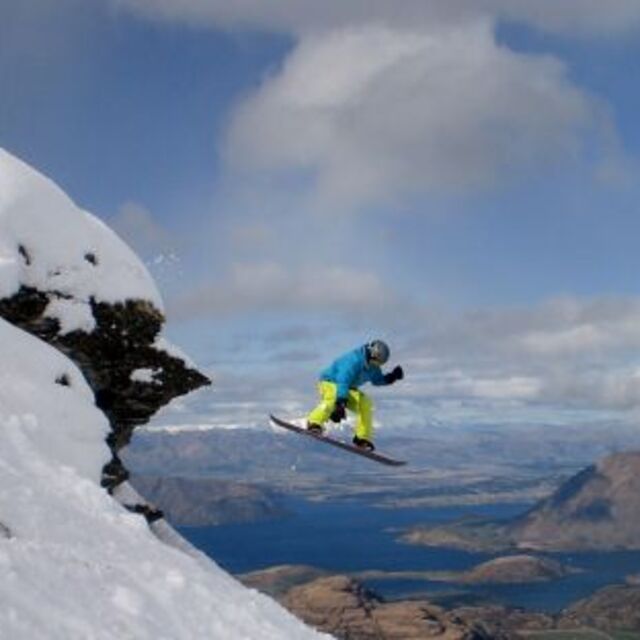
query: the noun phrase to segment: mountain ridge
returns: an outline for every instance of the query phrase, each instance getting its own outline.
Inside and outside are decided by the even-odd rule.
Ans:
[[[562,483],[548,496],[538,502],[524,514],[508,521],[497,521],[485,518],[469,519],[433,526],[418,525],[405,531],[401,537],[404,542],[435,547],[448,547],[468,550],[493,552],[517,549],[547,551],[607,551],[640,549],[640,520],[637,516],[640,511],[640,450],[610,454],[598,462],[583,469]]]
[[[610,455],[583,470],[561,485],[557,490],[527,513],[510,523],[507,533],[513,537],[519,547],[546,550],[591,550],[640,549],[640,455],[640,451],[631,451]]]

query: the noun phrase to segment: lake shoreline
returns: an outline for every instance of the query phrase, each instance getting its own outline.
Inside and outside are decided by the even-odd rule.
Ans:
[[[461,602],[481,601],[553,613],[609,584],[623,582],[629,566],[640,566],[640,552],[601,553],[543,554],[577,571],[549,582],[509,585],[470,585],[442,579],[448,572],[450,577],[467,571],[501,554],[442,548],[423,548],[399,542],[399,533],[421,523],[437,525],[473,515],[486,518],[508,519],[526,511],[532,505],[495,505],[430,508],[379,508],[362,500],[310,501],[293,497],[285,504],[290,515],[283,519],[209,527],[182,527],[181,532],[225,569],[236,576],[281,565],[311,565],[316,571],[364,578],[361,582],[389,601],[428,596],[451,601],[458,595]]]

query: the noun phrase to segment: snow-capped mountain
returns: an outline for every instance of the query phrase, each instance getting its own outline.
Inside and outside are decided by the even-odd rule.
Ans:
[[[104,400],[110,384],[105,371],[88,362],[88,336],[99,328],[99,305],[126,304],[133,299],[162,313],[162,301],[145,267],[117,236],[94,217],[78,208],[57,186],[6,152],[0,149],[0,303],[12,322],[0,319],[0,565],[0,637],[13,640],[234,639],[277,640],[327,637],[312,631],[267,597],[244,587],[201,554],[192,549],[164,523],[154,533],[143,517],[127,510],[100,485],[103,467],[114,457],[114,437],[106,443],[119,419],[117,399]],[[147,369],[145,377],[126,370],[136,390],[169,385],[161,365]],[[64,337],[73,335],[81,341],[79,365],[69,358],[74,345]],[[23,310],[10,301],[21,291],[27,296]],[[131,492],[125,482],[113,491],[123,499]],[[34,298],[43,307],[27,318]],[[103,393],[103,408],[96,406],[97,387]],[[173,371],[176,378],[191,365]]]

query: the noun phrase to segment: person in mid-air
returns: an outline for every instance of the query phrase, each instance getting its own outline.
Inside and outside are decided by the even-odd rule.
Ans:
[[[380,340],[374,340],[345,354],[336,360],[320,374],[318,389],[321,401],[307,416],[307,430],[321,436],[324,431],[324,425],[328,419],[338,423],[346,418],[347,409],[357,414],[353,444],[367,451],[374,451],[373,436],[373,405],[369,397],[357,388],[368,381],[377,386],[392,384],[405,376],[401,366],[396,366],[391,372],[383,373],[381,367],[389,360],[390,350],[387,344]]]

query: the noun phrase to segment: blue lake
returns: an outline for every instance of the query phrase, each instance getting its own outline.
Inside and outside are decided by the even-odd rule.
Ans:
[[[529,505],[499,505],[464,507],[381,509],[362,501],[342,501],[310,502],[293,498],[286,505],[292,515],[284,519],[211,527],[181,528],[181,533],[195,545],[213,558],[218,564],[231,573],[242,573],[282,564],[304,564],[335,572],[355,572],[373,569],[388,571],[462,571],[493,557],[489,554],[420,547],[397,542],[398,530],[418,524],[446,522],[470,514],[495,518],[509,518],[526,510]],[[484,601],[495,602],[537,610],[553,612],[607,584],[624,581],[626,575],[640,572],[640,552],[552,554],[556,560],[585,571],[553,582],[535,584],[463,586],[426,580],[402,579],[378,579],[365,581],[366,585],[388,600],[411,597],[427,597],[449,604]]]

